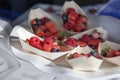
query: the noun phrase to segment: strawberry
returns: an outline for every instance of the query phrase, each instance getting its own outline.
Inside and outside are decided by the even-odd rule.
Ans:
[[[114,50],[113,54],[115,55],[113,56],[120,56],[120,51]]]
[[[37,22],[34,20],[32,20],[31,23],[32,26],[36,24]]]
[[[76,52],[72,54],[72,58],[79,58],[81,55],[78,53]]]
[[[79,16],[76,22],[79,23],[86,22],[88,20],[83,16]]]
[[[114,51],[112,50],[113,51],[109,51],[106,56],[108,58],[114,57]]]
[[[68,38],[65,42],[65,44],[73,47],[76,45],[76,42],[74,38]]]
[[[50,21],[47,17],[43,17],[42,19],[41,17],[41,21],[42,25],[46,25],[44,24]]]
[[[41,41],[40,42],[39,38],[35,37],[31,37],[28,42],[30,43],[28,44],[36,48],[41,49],[41,45],[40,47]]]
[[[74,12],[70,13],[69,12],[68,19],[71,20],[75,21],[78,17],[78,13]]]
[[[53,46],[45,43],[44,44],[43,48],[44,46],[43,50],[49,52],[51,51],[52,47]]]
[[[46,37],[44,40],[44,44],[52,45],[53,43],[53,39],[50,37]]]
[[[74,28],[74,31],[77,32],[81,32],[85,30],[85,26],[81,23],[77,24]]]
[[[81,54],[86,57],[90,57],[92,55],[90,54]]]
[[[90,39],[91,41],[91,37],[87,34],[84,34],[80,39],[80,41],[87,43]]]
[[[91,39],[88,41],[87,42],[88,45],[92,45],[96,48],[94,49],[98,48],[98,46],[100,42],[100,40],[98,39]]]
[[[87,44],[84,42],[80,41],[76,41],[76,45],[81,47],[85,47]]]
[[[69,22],[67,22],[64,24],[64,28],[68,30],[73,30],[74,26],[74,25]]]
[[[76,11],[75,10],[74,8],[73,8],[68,8],[66,12],[68,14]]]

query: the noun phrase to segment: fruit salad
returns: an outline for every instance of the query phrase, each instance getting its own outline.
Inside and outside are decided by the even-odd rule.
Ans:
[[[37,37],[34,36],[32,37],[31,38],[26,40],[27,43],[32,46],[38,49],[49,52],[58,52],[67,51],[68,49],[68,48],[64,46],[59,44],[59,42],[58,42],[54,39],[50,37],[47,37],[42,41]]]
[[[95,51],[91,51],[91,52],[86,54],[82,53],[74,52],[74,53],[69,55],[68,58],[68,59],[72,59],[79,58],[82,56],[86,57],[90,57],[93,56],[99,59],[101,59],[101,56]]]
[[[67,11],[62,14],[63,25],[66,30],[74,32],[81,32],[87,29],[87,18],[86,17],[81,15],[82,14],[77,13],[74,8],[69,8],[66,10]]]
[[[65,40],[64,43],[69,46],[72,47],[74,47],[79,46],[84,47],[88,45],[89,46],[93,49],[97,49],[100,42],[104,41],[103,40],[101,37],[101,32],[100,34],[97,30],[93,30],[92,34],[86,34],[82,35],[82,37],[77,39],[73,38],[72,37]]]
[[[120,50],[114,50],[110,48],[105,48],[106,49],[102,50],[102,53],[101,53],[103,57],[107,57],[108,58],[120,56]]]
[[[32,20],[31,21],[31,25],[33,33],[38,36],[43,38],[47,37],[51,37],[55,38],[59,40],[63,39],[67,34],[64,32],[60,32],[56,29],[55,25],[51,20],[46,17],[44,17],[40,19],[36,18]],[[64,34],[64,35],[63,36],[63,34]]]

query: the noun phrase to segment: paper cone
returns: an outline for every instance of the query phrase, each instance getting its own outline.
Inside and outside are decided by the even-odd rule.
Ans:
[[[31,20],[36,19],[36,18],[40,19],[44,17],[46,17],[51,20],[54,24],[56,28],[58,31],[62,31],[62,29],[57,23],[55,19],[46,12],[40,8],[36,8],[38,9],[31,9],[30,13],[29,14],[28,23],[33,33],[33,31],[31,25]]]
[[[90,71],[97,71],[101,64],[102,64],[103,60],[97,58],[93,56],[88,57],[82,56],[78,57],[80,58],[69,59],[67,58],[71,55],[70,54],[76,53],[75,52],[87,54],[91,52],[92,51],[94,51],[92,49],[87,46],[85,47],[78,47],[80,46],[77,47],[71,51],[69,53],[66,58],[66,59],[73,69],[76,70]]]
[[[29,39],[34,36],[38,37],[42,42],[44,40],[35,35],[31,33],[24,29],[25,28],[20,27],[20,29],[19,27],[17,31],[19,38],[20,42],[23,49],[33,52],[46,58],[53,60],[62,56],[68,53],[70,51],[60,52],[53,52],[55,53],[43,51],[39,49],[35,48],[31,46],[26,42],[24,42],[28,39]]]
[[[104,48],[109,48],[115,50],[119,50],[120,48],[120,44],[115,43],[110,41],[105,41],[107,42],[100,43],[98,49],[98,51],[101,55],[102,53],[101,54],[102,50],[106,49]],[[106,58],[108,57],[103,57],[103,59],[111,63],[118,65],[120,65],[120,56],[115,56],[117,57]]]
[[[70,1],[66,1],[62,7],[61,11],[60,15],[61,14],[61,17],[64,12],[65,13],[68,8],[74,8],[77,13],[81,15],[86,17],[88,20],[87,15],[84,11],[83,11],[81,7],[72,0]],[[76,32],[70,31],[64,28],[67,33],[71,35],[74,35],[79,33],[81,32]],[[87,20],[87,30],[90,26],[90,22],[91,21]],[[61,18],[61,23],[63,27],[63,23],[62,16]]]

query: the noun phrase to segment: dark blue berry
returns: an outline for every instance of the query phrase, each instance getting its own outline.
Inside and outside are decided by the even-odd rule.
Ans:
[[[93,38],[93,36],[91,35],[88,36],[91,38]]]
[[[95,51],[91,51],[90,54],[94,56],[98,55],[97,54],[97,52]]]
[[[43,25],[51,20],[45,17],[41,19],[42,25]]]
[[[56,52],[56,50],[57,49],[53,48],[52,47],[51,52]]]
[[[89,45],[90,48],[94,49],[96,48],[92,45]]]
[[[37,17],[35,20],[37,25],[40,26],[42,24],[41,19],[40,21]]]
[[[39,26],[35,24],[36,25],[32,25],[32,29],[34,30]]]
[[[107,53],[103,53],[102,56],[105,57],[107,56]]]
[[[62,17],[63,22],[65,23],[67,20],[67,15],[65,14],[63,14]]]
[[[56,52],[60,52],[59,48],[58,50],[57,48]]]

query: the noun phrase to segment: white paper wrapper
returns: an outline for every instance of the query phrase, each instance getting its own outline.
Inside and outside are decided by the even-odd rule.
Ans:
[[[110,48],[114,50],[119,50],[120,48],[120,44],[115,43],[110,41],[105,41],[107,42],[100,43],[98,49],[98,51],[101,55],[102,50],[104,50],[104,49],[109,47]],[[120,65],[120,56],[118,56],[116,57],[108,58],[104,57],[102,58],[109,62],[117,65]]]
[[[85,34],[92,34],[93,31],[96,30],[101,33],[101,36],[100,36],[103,40],[107,40],[108,37],[107,32],[106,30],[101,27],[97,27],[99,28],[93,28],[81,33],[77,34],[73,36],[70,37],[76,39],[82,38],[81,37]],[[63,42],[66,46],[66,44],[64,42],[68,39],[64,39]],[[67,46],[72,49],[73,48],[75,48],[68,45]]]
[[[32,31],[33,31],[31,27],[31,23],[30,25],[31,21],[32,20],[36,18],[40,19],[44,17],[46,17],[51,20],[54,24],[57,30],[60,31],[63,29],[59,26],[61,25],[58,25],[55,19],[46,12],[40,8],[36,8],[38,9],[31,9],[30,13],[29,14],[28,23]]]
[[[67,56],[66,59],[73,69],[76,70],[90,71],[97,71],[101,64],[102,64],[103,60],[95,58],[94,56],[87,57],[83,56],[81,56],[78,58],[72,59],[68,59],[68,55],[69,57],[71,53],[72,54],[76,52],[81,53],[87,54],[91,52],[92,51],[94,51],[92,49],[87,46],[85,47],[78,47],[80,46],[77,47],[70,52]]]
[[[81,16],[85,16],[88,20],[87,15],[84,11],[83,11],[81,7],[72,0],[70,1],[66,1],[63,6],[61,11],[61,15],[66,12],[67,9],[70,8],[74,8],[77,13],[83,15]],[[81,32],[75,32],[67,30],[64,28],[66,32],[70,35],[74,35],[79,33]],[[87,28],[91,27],[90,26],[90,22],[91,21],[87,20]],[[61,23],[63,27],[63,21],[61,16]]]
[[[55,53],[43,51],[39,49],[35,48],[31,46],[27,43],[25,41],[26,39],[30,39],[31,37],[36,36],[37,38],[37,36],[31,33],[24,29],[25,28],[20,27],[20,29],[19,27],[17,31],[19,38],[20,42],[23,49],[29,51],[33,52],[46,58],[53,60],[62,56],[68,53],[70,51],[60,52],[53,52]],[[39,38],[39,39],[43,41],[43,39]]]
[[[93,31],[96,30],[100,33],[101,33],[101,36],[100,36],[103,40],[107,40],[108,37],[107,32],[106,30],[101,27],[97,27],[99,28],[93,28],[83,32],[75,35],[71,37],[77,39],[81,38],[84,34],[92,34]]]

